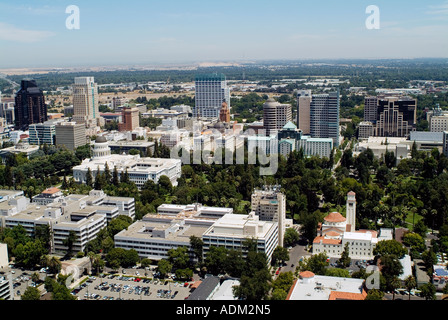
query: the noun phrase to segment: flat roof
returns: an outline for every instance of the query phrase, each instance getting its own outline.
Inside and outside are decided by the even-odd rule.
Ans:
[[[289,294],[288,300],[329,300],[332,292],[336,292],[363,295],[363,287],[364,279],[334,277],[315,275],[313,278],[303,279],[297,279],[290,291]],[[343,299],[343,295],[340,297],[336,297],[336,299]]]
[[[190,241],[190,236],[202,237],[202,234],[206,231],[209,226],[204,226],[196,225],[192,226],[187,224],[183,226],[184,228],[173,233],[169,233],[165,238],[153,237],[152,233],[144,232],[142,231],[148,228],[152,228],[158,230],[165,230],[171,227],[175,224],[175,221],[168,222],[168,221],[161,222],[153,221],[149,221],[139,220],[117,234],[114,236],[117,238],[133,238],[150,240],[157,240],[164,241],[169,240],[179,242],[184,242],[189,245]]]

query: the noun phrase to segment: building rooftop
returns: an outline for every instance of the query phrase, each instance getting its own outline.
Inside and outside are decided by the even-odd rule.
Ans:
[[[205,300],[209,298],[209,297],[216,288],[218,285],[219,287],[220,280],[218,277],[212,276],[208,276],[210,277],[205,278],[202,282],[197,289],[194,290],[187,300]]]
[[[61,190],[55,187],[51,187],[49,188],[48,188],[41,193],[44,194],[51,195],[59,192],[61,191]]]
[[[328,222],[334,222],[332,223],[338,222],[342,222],[346,221],[346,218],[342,216],[339,212],[332,212],[323,219]]]
[[[115,237],[120,238],[128,237],[133,238],[150,240],[158,239],[169,240],[179,242],[183,242],[187,245],[190,241],[189,237],[193,235],[200,238],[209,226],[207,225],[203,226],[182,224],[179,220],[163,221],[160,222],[156,221],[141,220],[134,223],[126,229],[118,233]],[[153,232],[154,230],[159,232]],[[162,238],[162,233],[164,234]]]
[[[346,278],[322,276],[317,275],[313,276],[313,273],[310,272],[305,274],[305,277],[297,279],[292,286],[288,295],[287,300],[346,300],[364,300],[366,293],[363,287],[364,279]]]

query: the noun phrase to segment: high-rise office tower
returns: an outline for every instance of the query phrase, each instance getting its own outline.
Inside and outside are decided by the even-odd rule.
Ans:
[[[251,208],[254,213],[258,216],[260,221],[270,221],[278,223],[278,227],[279,245],[283,246],[284,240],[284,236],[286,228],[286,197],[280,190],[280,186],[264,186],[263,190],[254,190],[251,197]]]
[[[127,107],[122,109],[122,118],[123,122],[119,124],[119,131],[132,131],[136,128],[139,127],[139,109],[137,108],[133,108]]]
[[[302,131],[303,134],[308,135],[310,134],[310,108],[312,96],[311,95],[311,90],[301,90],[296,92],[297,102],[297,119],[296,123],[298,128]]]
[[[81,123],[71,122],[63,122],[56,124],[55,128],[56,134],[56,145],[64,145],[68,149],[74,151],[80,146],[86,145],[90,140],[86,136],[86,130],[85,125]]]
[[[21,87],[17,93],[15,99],[15,106],[14,110],[15,126],[17,130],[27,130],[30,124],[42,123],[47,120],[47,107],[45,103],[45,98],[42,91],[38,87],[35,80],[21,80]]]
[[[75,82],[73,86],[73,105],[74,109],[73,120],[78,123],[85,123],[87,127],[96,126],[100,116],[98,106],[99,99],[98,96],[98,90],[97,85],[94,81],[94,77],[76,77]]]
[[[284,194],[279,191],[280,186],[265,186],[263,190],[255,190],[252,195],[251,202],[251,207],[257,216],[258,214],[260,221],[270,221],[278,223],[279,243],[280,246],[283,246],[284,241],[284,236],[286,228],[286,198]]]
[[[368,121],[373,123],[374,124],[376,123],[377,119],[377,114],[378,98],[375,96],[368,96],[370,97],[365,97],[364,116],[364,121]]]
[[[332,138],[334,147],[339,147],[339,114],[340,104],[339,91],[335,92],[331,92],[327,94],[317,94],[312,96],[310,107],[310,133],[313,138]]]
[[[229,108],[230,110],[230,90],[228,89],[225,74],[209,74],[197,75],[195,79],[195,106],[193,112],[193,117],[203,117],[211,119],[218,119],[223,100],[227,102]]]
[[[383,137],[407,137],[410,135],[410,131],[415,130],[416,126],[416,118],[417,100],[407,97],[392,97],[382,98],[378,98],[376,128],[376,135]]]
[[[292,116],[291,105],[287,104],[281,104],[273,99],[274,98],[270,98],[263,104],[263,127],[266,131],[266,135],[277,134],[277,132],[283,128],[286,124],[292,120]]]

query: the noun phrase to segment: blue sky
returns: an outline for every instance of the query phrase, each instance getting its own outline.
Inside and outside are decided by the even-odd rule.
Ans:
[[[213,61],[277,59],[384,58],[448,57],[448,0],[407,1],[359,0],[316,0],[312,1],[288,0],[267,1],[261,0],[189,0],[129,0],[125,1],[103,0],[56,0],[8,1],[0,0],[0,68],[17,67],[47,67],[91,65],[173,63]],[[365,25],[367,5],[375,4],[380,9],[380,30],[368,30]],[[68,30],[64,24],[68,16],[64,11],[68,5],[77,5],[80,11],[80,30]]]

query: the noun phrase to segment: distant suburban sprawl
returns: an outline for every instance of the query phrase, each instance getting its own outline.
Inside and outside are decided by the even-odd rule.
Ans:
[[[187,309],[189,300],[263,301],[280,300],[445,300],[448,293],[448,72],[447,59],[382,60],[270,61],[234,65],[147,70],[143,68],[108,70],[86,68],[24,74],[8,74],[0,79],[0,161],[0,298],[6,300],[127,300],[182,301]]]

